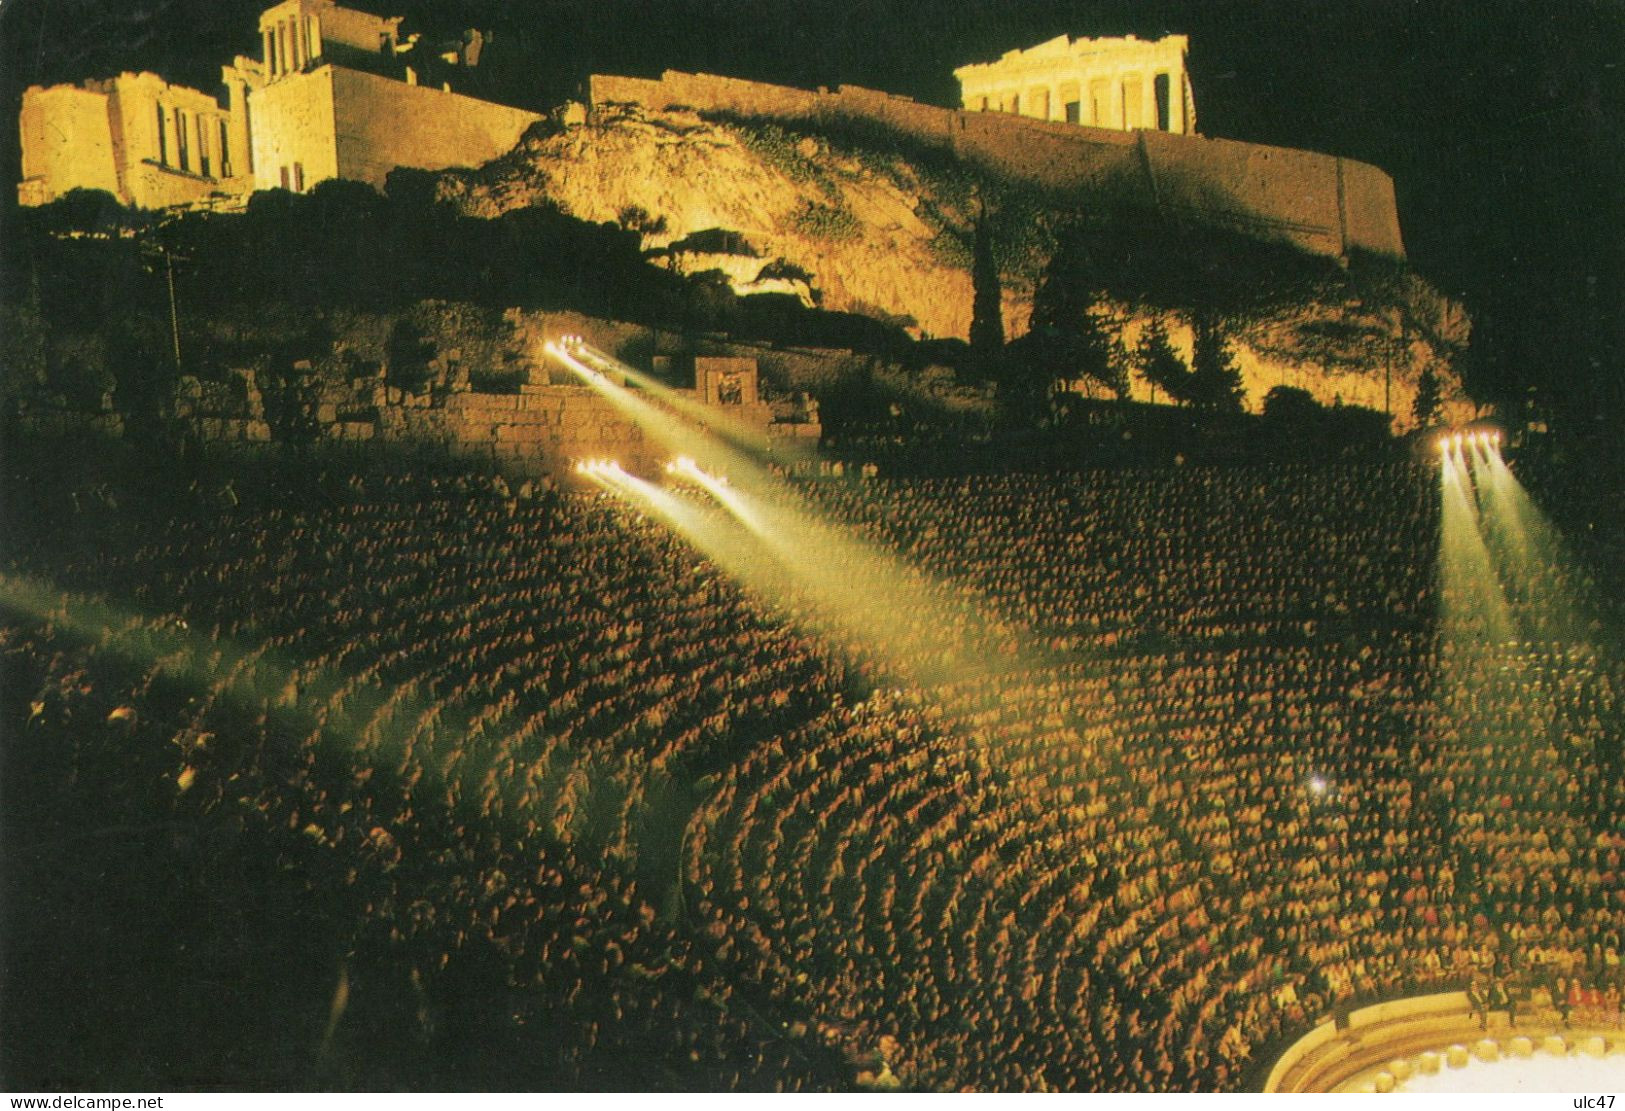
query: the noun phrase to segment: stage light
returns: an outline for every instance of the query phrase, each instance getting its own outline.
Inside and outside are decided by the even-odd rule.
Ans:
[[[1318,775],[1314,775],[1309,781],[1308,786],[1312,793],[1318,796],[1327,793],[1328,785],[1325,779]]]
[[[668,463],[665,469],[667,473],[687,478],[711,490],[729,485],[727,477],[709,472],[700,467],[691,457],[682,456]]]
[[[614,477],[625,476],[627,473],[618,460],[596,459],[578,460],[573,469],[576,473],[592,477],[602,477],[607,476]]]

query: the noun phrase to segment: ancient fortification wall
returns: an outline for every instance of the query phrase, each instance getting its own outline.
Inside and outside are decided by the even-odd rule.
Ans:
[[[913,140],[941,147],[984,169],[1061,191],[1110,184],[1138,191],[1165,216],[1219,225],[1332,256],[1360,250],[1403,258],[1404,252],[1391,179],[1378,168],[1331,155],[1157,131],[1120,132],[999,113],[951,110],[853,86],[813,92],[713,76],[666,71],[659,80],[593,75],[589,95],[592,105],[631,103],[655,110],[683,108],[787,121],[837,122],[851,120],[882,124]]]
[[[287,188],[302,191],[317,182],[339,175],[335,146],[334,72],[329,66],[307,73],[288,77],[253,91],[250,99],[253,115],[252,135],[256,189]]]
[[[379,407],[376,424],[336,424],[328,426],[332,439],[381,439],[419,447],[436,446],[457,457],[489,459],[518,471],[563,474],[576,460],[597,458],[618,459],[628,466],[653,467],[654,450],[639,428],[610,402],[587,386],[546,385],[525,387],[520,394],[459,393],[446,398],[443,406],[425,408],[391,403]]]
[[[333,102],[336,108],[337,176],[383,187],[389,171],[399,166],[427,169],[479,166],[511,150],[529,127],[541,119],[540,115],[432,87],[410,84],[351,69],[335,68],[333,72]]]
[[[529,127],[541,118],[536,114],[445,91],[340,67],[324,66],[310,72],[288,76],[254,91],[251,98],[257,188],[308,189],[318,182],[335,177],[364,182],[382,189],[390,171],[399,166],[429,169],[478,166],[510,150]]]
[[[35,205],[48,203],[74,187],[104,190],[117,195],[119,188],[114,158],[106,94],[89,89],[67,85],[47,88],[32,87],[25,92],[20,115],[22,181],[19,187],[19,202]]]
[[[603,397],[587,386],[544,385],[525,388],[519,395],[464,392],[437,399],[392,390],[374,406],[319,404],[314,412],[315,446],[356,453],[392,449],[495,464],[510,473],[566,475],[578,459],[614,459],[631,468],[651,471],[664,461],[659,451],[630,420]],[[172,407],[175,424],[212,450],[245,453],[294,451],[293,442],[268,420],[256,394],[220,399],[218,385],[183,378]],[[124,415],[111,408],[95,412],[24,403],[19,409],[17,431],[24,436],[74,440],[123,438],[127,423]]]

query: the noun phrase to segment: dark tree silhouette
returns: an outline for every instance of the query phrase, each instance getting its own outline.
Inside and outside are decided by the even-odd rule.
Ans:
[[[1431,365],[1424,368],[1418,380],[1417,392],[1413,404],[1413,415],[1419,426],[1430,425],[1439,411],[1441,400],[1441,384]]]
[[[1005,337],[1002,316],[1002,293],[999,270],[994,254],[988,215],[984,204],[978,216],[974,234],[972,275],[973,283],[973,313],[969,336],[973,364],[978,377],[994,378],[1004,351]]]
[[[1166,329],[1161,320],[1153,320],[1145,329],[1135,350],[1135,363],[1142,374],[1155,388],[1160,388],[1174,401],[1183,403],[1189,400],[1191,371],[1169,340]]]
[[[1214,411],[1240,411],[1244,392],[1239,371],[1221,321],[1215,317],[1203,315],[1196,319],[1192,371],[1190,379],[1190,402],[1194,407]]]
[[[1116,338],[1110,334],[1099,314],[1100,287],[1082,231],[1075,229],[1064,233],[1034,296],[1031,330],[1012,346],[1015,357],[1005,379],[1013,409],[1041,416],[1051,398],[1070,381],[1083,378],[1099,382],[1120,395],[1127,393],[1127,377]]]

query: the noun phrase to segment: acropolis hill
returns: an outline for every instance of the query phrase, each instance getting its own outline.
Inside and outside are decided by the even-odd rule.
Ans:
[[[1035,290],[1055,247],[1053,229],[1069,212],[1089,215],[1122,237],[1182,250],[1211,232],[1238,241],[1262,240],[1289,255],[1390,257],[1401,253],[1389,180],[1380,172],[1328,156],[1151,132],[1116,132],[994,113],[951,111],[857,88],[821,93],[670,71],[658,81],[594,77],[590,118],[580,126],[532,131],[514,152],[477,171],[443,174],[439,193],[469,215],[490,217],[547,203],[585,220],[616,223],[639,231],[646,251],[681,274],[721,273],[737,294],[789,293],[822,307],[901,322],[923,336],[967,337],[974,298],[969,250],[979,209],[987,205],[999,244],[1004,330],[1012,340],[1026,332]],[[1329,265],[1322,284],[1236,318],[1240,359],[1254,405],[1275,384],[1304,387],[1323,400],[1383,408],[1382,360],[1393,363],[1389,403],[1407,413],[1422,366],[1442,368],[1466,338],[1465,316],[1403,267],[1379,298],[1357,292]],[[1149,310],[1179,310],[1184,292],[1171,288],[1150,297],[1108,297],[1126,317],[1129,343]],[[1184,165],[1206,159],[1233,172],[1197,189]],[[1304,193],[1320,186],[1324,209],[1290,207],[1292,173]],[[1241,277],[1218,271],[1203,281],[1242,283]],[[1362,211],[1351,181],[1370,183]],[[1240,198],[1255,185],[1251,210]]]
[[[1035,294],[1058,249],[1058,229],[1085,224],[1096,238],[1097,302],[1129,349],[1151,319],[1165,324],[1179,348],[1189,353],[1195,312],[1224,316],[1252,410],[1273,386],[1300,386],[1320,400],[1390,411],[1403,431],[1424,368],[1455,390],[1451,361],[1466,343],[1465,314],[1408,270],[1391,179],[1378,168],[1335,155],[1209,138],[1196,133],[1196,95],[1184,70],[1186,39],[1060,39],[959,68],[963,107],[947,109],[852,85],[814,91],[670,70],[655,79],[592,75],[584,105],[566,105],[549,118],[431,86],[404,60],[399,21],[356,13],[329,0],[286,0],[262,14],[260,57],[238,57],[222,69],[226,93],[218,100],[147,74],[28,91],[22,107],[23,203],[45,204],[77,188],[104,189],[128,207],[242,209],[250,199],[308,193],[337,178],[384,190],[401,167],[440,174],[432,190],[468,218],[543,211],[625,230],[650,261],[691,282],[720,281],[734,297],[776,293],[810,308],[864,316],[903,328],[917,339],[966,338],[972,329],[972,240],[986,231],[996,255],[1003,334],[1010,341],[1027,333]],[[448,72],[477,63],[477,51],[464,51]],[[806,384],[763,380],[766,393]]]
[[[1136,194],[1162,218],[1232,228],[1263,239],[1290,243],[1310,252],[1341,256],[1357,250],[1400,258],[1405,256],[1390,178],[1380,170],[1359,162],[1315,153],[1171,133],[1154,127],[1079,126],[1066,120],[987,110],[948,110],[853,86],[813,92],[718,77],[667,71],[658,81],[602,76],[592,77],[590,97],[595,108],[631,104],[658,111],[680,108],[773,120],[877,125],[905,141],[923,144],[1002,177],[1066,194],[1109,188]]]

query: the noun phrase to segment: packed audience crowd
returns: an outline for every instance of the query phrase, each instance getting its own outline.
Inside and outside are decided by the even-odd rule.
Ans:
[[[330,1083],[549,1087],[1225,1089],[1244,1085],[1281,1040],[1358,1001],[1489,983],[1591,1022],[1619,1022],[1622,659],[1599,638],[1551,639],[1535,589],[1512,594],[1525,637],[1503,644],[1447,619],[1459,581],[1438,564],[1438,489],[1426,469],[1392,466],[1207,469],[810,483],[801,494],[872,544],[941,581],[945,608],[964,603],[1028,631],[1027,643],[990,652],[984,632],[909,615],[922,659],[956,651],[970,665],[917,685],[793,619],[816,602],[745,592],[674,535],[608,495],[514,489],[501,480],[449,475],[296,476],[183,496],[144,522],[132,499],[77,511],[72,528],[19,527],[6,552],[10,573],[47,579],[60,601],[6,607],[4,710],[29,776],[7,789],[39,796],[13,820],[57,825],[93,809],[104,826],[160,821],[194,833],[214,897],[254,904],[242,858],[255,845],[278,889],[308,904],[332,950],[299,1005]],[[206,923],[191,925],[203,954],[225,944]],[[312,1053],[310,1039],[286,1050],[290,1073]],[[11,882],[52,889],[44,867]]]

